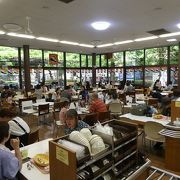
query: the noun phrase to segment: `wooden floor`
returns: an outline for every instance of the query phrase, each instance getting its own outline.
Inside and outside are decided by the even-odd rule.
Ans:
[[[143,148],[142,143],[142,137],[139,137],[138,142],[138,146],[140,150],[141,151],[147,155],[148,159],[152,160],[151,161],[151,165],[152,165],[159,168],[166,170],[165,165],[165,147],[163,146],[162,148],[158,149],[153,149],[155,148],[149,146],[147,142],[147,148],[145,149]],[[53,123],[51,123],[51,126],[46,125],[42,125],[38,127],[40,128],[39,135],[39,139],[41,140],[49,138],[56,138],[58,135],[59,137],[63,135],[63,130],[61,129],[59,129],[58,132],[56,130],[58,129],[55,128]],[[32,129],[35,128],[37,128],[37,117],[27,116],[23,116],[23,119],[25,119]],[[175,172],[167,170],[169,171],[169,172],[174,173],[178,175],[180,175],[180,173]],[[47,119],[52,119],[52,117],[50,117]],[[53,120],[51,121],[53,122]]]

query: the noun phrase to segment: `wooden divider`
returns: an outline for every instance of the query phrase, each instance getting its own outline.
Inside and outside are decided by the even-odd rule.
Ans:
[[[172,100],[171,103],[171,121],[175,121],[177,117],[180,118],[180,101]]]

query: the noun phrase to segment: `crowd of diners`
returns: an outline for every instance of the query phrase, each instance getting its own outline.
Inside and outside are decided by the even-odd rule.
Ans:
[[[31,96],[38,98],[36,99],[46,98],[46,101],[63,102],[63,105],[59,114],[59,118],[62,124],[64,124],[64,134],[68,134],[75,130],[79,130],[85,127],[89,127],[89,125],[82,120],[80,120],[77,111],[74,109],[69,109],[69,106],[72,101],[73,96],[78,96],[78,102],[79,106],[88,107],[89,113],[95,113],[104,112],[108,111],[108,104],[113,103],[122,103],[118,97],[118,93],[123,93],[134,92],[135,88],[131,82],[127,81],[124,86],[120,83],[116,88],[112,82],[105,84],[100,83],[99,81],[98,88],[102,88],[102,92],[94,91],[89,82],[82,84],[75,83],[74,86],[67,86],[63,89],[57,86],[54,92],[49,92],[49,88],[44,84],[38,85],[33,89],[31,91]],[[1,93],[0,116],[0,179],[13,179],[17,178],[18,171],[22,168],[22,160],[20,150],[20,145],[27,145],[27,138],[30,131],[30,127],[28,125],[23,119],[23,117],[19,117],[17,109],[17,104],[13,101],[13,97],[16,96],[16,92],[7,86],[5,86]],[[158,99],[159,103],[159,108],[163,108],[162,113],[170,113],[170,101],[175,97],[179,95],[175,90],[175,93],[168,96],[161,95],[162,90],[173,91],[173,86],[171,81],[165,88],[161,86],[160,80],[156,80],[150,89],[150,93],[147,95]],[[27,93],[22,91],[21,93],[27,96]],[[12,149],[14,149],[14,153],[11,152]]]

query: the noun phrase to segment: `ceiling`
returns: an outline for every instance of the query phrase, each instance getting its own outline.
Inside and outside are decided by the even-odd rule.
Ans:
[[[20,25],[23,29],[19,30],[18,33],[24,33],[27,26],[26,16],[31,16],[30,24],[30,28],[36,37],[40,36],[76,42],[86,44],[92,44],[97,41],[100,44],[112,43],[118,41],[131,40],[142,37],[153,36],[146,31],[149,31],[163,28],[170,32],[180,31],[175,25],[180,22],[180,13],[179,9],[180,5],[180,0],[102,0],[75,0],[72,2],[67,4],[56,0],[0,0],[0,30],[9,31],[3,28],[3,25],[7,23],[14,23]],[[98,48],[88,48],[70,45],[65,45],[58,42],[54,43],[37,40],[32,40],[8,36],[6,35],[0,35],[0,45],[22,47],[22,45],[30,45],[30,48],[55,50],[72,52],[87,53],[98,53],[113,52],[131,49],[137,49],[147,47],[151,47],[167,45],[172,43],[166,41],[167,38],[160,38],[152,40],[121,45],[115,45],[110,47]],[[111,25],[109,29],[105,31],[94,31],[90,25],[93,22],[99,20],[107,21],[111,23]],[[180,42],[180,35],[175,37]]]

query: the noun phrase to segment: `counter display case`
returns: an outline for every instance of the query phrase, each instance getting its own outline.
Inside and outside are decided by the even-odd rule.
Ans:
[[[77,180],[105,180],[110,179],[114,180],[123,179],[141,179],[141,176],[147,176],[147,170],[149,166],[150,162],[138,152],[137,145],[137,134],[138,132],[137,125],[119,121],[113,120],[106,122],[107,124],[113,128],[113,135],[109,135],[101,132],[99,132],[95,129],[91,129],[92,134],[96,134],[101,137],[108,148],[104,151],[99,153],[93,157],[87,153],[85,157],[81,158],[81,162],[77,159],[75,150],[66,147],[58,142],[64,139],[69,141],[69,136],[66,136],[50,141],[49,145],[50,163],[50,179],[55,180],[58,178],[62,180],[68,180],[66,179]]]

